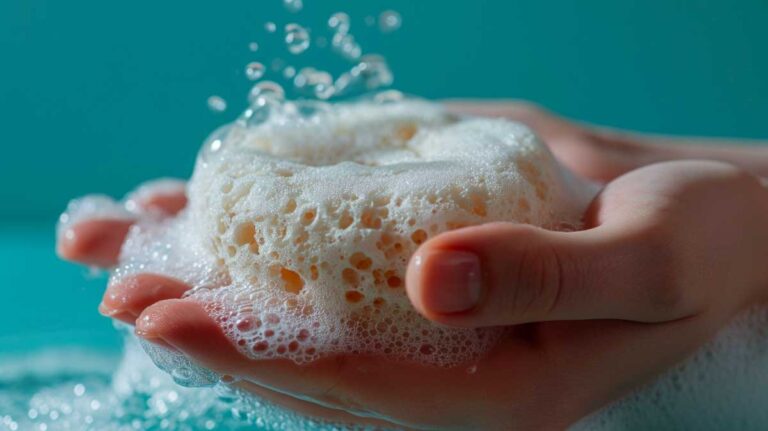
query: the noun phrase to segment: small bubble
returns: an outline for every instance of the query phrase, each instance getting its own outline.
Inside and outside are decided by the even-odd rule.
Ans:
[[[353,36],[345,33],[336,33],[332,39],[332,43],[335,50],[337,52],[347,59],[352,60],[358,59],[362,53],[362,49]]]
[[[259,47],[259,44],[256,42],[250,42],[248,46],[250,51],[253,52],[254,52],[258,51]]]
[[[285,41],[288,47],[289,52],[293,54],[300,54],[310,47],[310,39],[308,31],[300,25],[292,23],[285,26]]]
[[[404,100],[404,94],[397,90],[387,90],[377,93],[374,97],[374,102],[381,104],[394,103]]]
[[[303,7],[303,1],[301,0],[283,0],[283,3],[286,9],[291,12],[299,12]]]
[[[249,62],[246,67],[246,77],[250,80],[258,80],[264,75],[265,71],[265,67],[262,63],[258,62]]]
[[[219,96],[213,95],[208,98],[207,103],[210,110],[214,112],[222,112],[226,110],[227,104],[225,100]]]
[[[335,91],[333,84],[333,78],[328,72],[309,67],[305,67],[300,70],[294,79],[294,86],[299,90],[305,90],[304,92],[312,95],[322,100],[332,97]]]
[[[279,72],[280,71],[285,67],[285,63],[282,59],[278,58],[276,58],[271,61],[270,66],[271,70],[275,72]]]
[[[76,384],[73,389],[73,391],[74,395],[78,397],[82,396],[85,392],[85,386],[82,384]]]
[[[387,33],[393,32],[400,28],[402,24],[402,20],[401,15],[397,12],[393,10],[388,10],[381,13],[379,17],[379,27],[382,32]]]
[[[270,21],[271,22],[266,22],[264,27],[266,31],[270,33],[274,33],[275,32],[277,28],[275,23]]]
[[[287,66],[283,71],[283,76],[288,79],[289,79],[293,78],[296,74],[296,70],[295,68],[291,66]]]
[[[259,98],[267,98],[279,102],[284,101],[285,94],[284,89],[278,83],[271,81],[261,81],[252,87],[249,93],[249,102],[253,103],[257,102]]]
[[[329,28],[338,34],[348,34],[350,27],[350,18],[345,12],[339,12],[335,13],[329,18],[328,23]]]

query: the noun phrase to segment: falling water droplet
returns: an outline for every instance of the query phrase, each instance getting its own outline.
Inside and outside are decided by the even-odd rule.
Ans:
[[[310,39],[308,31],[300,25],[292,23],[285,26],[285,41],[288,47],[289,52],[293,54],[299,54],[305,51],[310,45]]]
[[[401,15],[397,12],[393,10],[388,10],[381,13],[379,17],[379,27],[381,31],[385,33],[389,33],[395,31],[400,28],[402,24],[402,20]]]
[[[335,92],[332,76],[328,72],[309,67],[305,67],[300,70],[294,79],[294,84],[297,89],[320,99],[325,100],[333,96]]]
[[[277,28],[275,23],[270,21],[270,22],[265,23],[265,25],[264,27],[266,31],[270,33],[274,33],[275,32]]]
[[[347,34],[350,28],[350,18],[345,12],[339,12],[335,13],[329,18],[328,23],[329,28],[336,33]]]
[[[291,12],[300,12],[303,7],[303,1],[301,0],[283,0],[283,3],[286,9]]]
[[[284,89],[278,83],[271,81],[261,81],[253,86],[249,93],[248,99],[251,104],[258,103],[260,99],[268,99],[275,102],[283,102],[285,95]]]
[[[247,64],[246,69],[246,77],[250,80],[258,80],[263,76],[265,71],[265,67],[262,63],[258,62],[252,62]]]
[[[213,95],[207,99],[207,104],[210,110],[216,112],[222,112],[226,110],[227,104],[225,100],[219,96]]]
[[[287,66],[283,71],[283,76],[288,79],[289,79],[293,78],[296,74],[296,70],[295,68],[291,66]]]

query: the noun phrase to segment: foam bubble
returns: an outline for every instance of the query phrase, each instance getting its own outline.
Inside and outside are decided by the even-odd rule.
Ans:
[[[420,243],[446,230],[498,220],[530,223],[556,229],[575,228],[594,190],[563,173],[547,150],[525,126],[501,120],[455,119],[436,105],[421,101],[384,97],[385,102],[364,101],[326,106],[302,116],[297,103],[275,103],[258,124],[238,123],[216,134],[217,151],[203,151],[189,187],[190,204],[188,210],[172,221],[139,223],[129,235],[114,279],[146,270],[173,276],[196,286],[188,296],[204,304],[243,353],[254,358],[286,357],[300,364],[334,353],[376,354],[446,367],[473,359],[493,345],[502,331],[446,328],[428,322],[412,309],[404,290],[405,271],[408,260]]]

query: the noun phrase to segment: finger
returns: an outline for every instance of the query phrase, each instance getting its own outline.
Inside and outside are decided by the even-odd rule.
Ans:
[[[108,267],[116,265],[123,242],[134,220],[130,219],[86,219],[69,226],[57,239],[57,252],[60,257],[67,260],[97,267]]]
[[[435,403],[453,404],[456,387],[466,388],[467,393],[487,393],[491,383],[487,380],[499,378],[490,371],[503,368],[510,381],[519,381],[539,360],[526,340],[514,338],[506,339],[498,348],[510,353],[501,360],[493,354],[488,354],[488,362],[480,359],[476,364],[481,371],[467,372],[465,367],[444,368],[363,355],[339,355],[322,358],[306,364],[299,365],[287,359],[251,359],[243,355],[226,336],[219,325],[200,304],[188,299],[160,301],[147,308],[136,322],[136,334],[150,341],[166,343],[202,366],[220,373],[235,376],[281,394],[352,413],[357,416],[382,418],[402,426],[424,429],[469,429],[472,425],[459,410],[450,409],[437,417],[432,410]],[[409,388],[409,403],[402,403],[402,388]],[[468,401],[482,403],[482,399]],[[529,391],[524,386],[519,391]]]
[[[666,312],[660,316],[653,301],[638,287],[662,283],[661,277],[646,266],[657,261],[652,245],[639,240],[632,243],[617,240],[613,235],[617,230],[605,228],[573,233],[559,233],[524,225],[493,223],[446,233],[423,245],[412,260],[408,270],[406,286],[413,305],[428,318],[444,324],[460,326],[485,326],[508,325],[534,321],[618,318],[647,321],[667,318]]]
[[[184,181],[164,179],[146,183],[128,196],[124,206],[105,197],[98,197],[100,205],[93,208],[87,204],[89,197],[79,200],[83,203],[75,211],[79,213],[69,215],[74,219],[66,228],[62,229],[57,239],[57,253],[64,259],[83,264],[100,267],[111,267],[117,263],[122,245],[131,225],[135,223],[137,215],[153,214],[165,217],[174,215],[184,208],[187,202]],[[104,215],[99,212],[99,208],[104,205],[113,206],[115,215]]]
[[[642,166],[660,161],[675,159],[674,154],[665,147],[645,144],[637,140],[625,138],[617,134],[612,134],[592,126],[575,122],[559,116],[541,107],[527,101],[485,101],[459,100],[446,103],[447,110],[455,113],[491,117],[498,117],[520,122],[530,127],[549,147],[560,162],[577,174],[596,181],[607,182],[625,173]]]
[[[304,366],[299,366],[287,359],[253,360],[242,354],[228,338],[219,325],[200,303],[184,299],[173,299],[158,302],[145,309],[136,322],[136,334],[150,341],[161,340],[181,351],[194,360],[215,371],[248,379],[266,387],[279,388],[281,392],[321,398],[334,383],[334,376],[339,366],[335,359],[321,359]]]
[[[254,394],[288,410],[297,412],[302,415],[321,420],[331,424],[344,425],[356,424],[357,425],[367,425],[375,429],[402,429],[402,427],[386,421],[372,418],[364,418],[342,410],[322,406],[317,404],[299,399],[255,384],[247,381],[242,381],[232,385],[249,393]]]
[[[162,215],[169,216],[175,215],[183,209],[184,209],[187,203],[186,190],[186,184],[184,181],[175,179],[159,179],[144,183],[126,197],[126,207],[130,210],[136,210],[142,212],[158,213]]]
[[[406,286],[413,305],[429,318],[442,323],[463,326],[505,325],[534,321],[592,319],[622,319],[649,322],[673,320],[694,314],[709,306],[736,307],[748,297],[764,271],[756,259],[765,230],[757,222],[764,210],[760,200],[764,192],[756,180],[730,165],[712,162],[691,161],[658,164],[635,171],[611,183],[593,203],[586,215],[586,230],[578,232],[556,232],[525,225],[496,223],[457,230],[440,235],[423,244],[409,265]],[[734,286],[714,299],[716,288],[724,285]],[[727,261],[728,271],[711,271]],[[749,244],[737,239],[751,234]]]
[[[179,298],[191,287],[183,282],[174,278],[155,274],[145,273],[125,277],[114,283],[110,284],[104,294],[99,310],[102,314],[133,325],[137,317],[149,306],[161,300]]]

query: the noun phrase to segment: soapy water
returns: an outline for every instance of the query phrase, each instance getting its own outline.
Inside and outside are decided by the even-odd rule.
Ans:
[[[175,373],[164,372],[154,365],[133,335],[127,333],[123,359],[104,353],[86,350],[56,349],[16,357],[0,356],[0,431],[139,431],[171,430],[186,431],[221,430],[245,431],[339,430],[354,429],[343,424],[330,424],[306,418],[265,401],[229,389],[218,376],[194,366],[182,357],[166,355],[169,360],[160,366],[175,368]],[[690,359],[621,400],[600,410],[571,427],[572,431],[661,430],[764,430],[768,427],[768,313],[764,308],[744,313]],[[189,385],[188,376],[197,376],[196,383],[207,387],[183,387],[174,382],[172,376]]]
[[[188,431],[217,430],[281,431],[304,430],[332,430],[351,429],[347,426],[309,419],[276,406],[266,401],[243,395],[220,381],[219,377],[209,372],[196,370],[208,379],[196,382],[207,387],[180,387],[174,380],[185,382],[184,377],[194,366],[182,358],[174,363],[175,375],[168,374],[155,367],[130,331],[125,331],[125,353],[119,363],[114,356],[92,351],[67,349],[44,351],[19,358],[0,358],[0,431],[146,431],[165,430]],[[353,427],[359,431],[373,428]],[[158,365],[168,366],[168,362]]]

